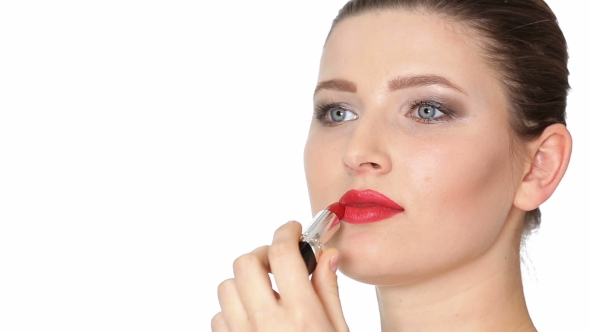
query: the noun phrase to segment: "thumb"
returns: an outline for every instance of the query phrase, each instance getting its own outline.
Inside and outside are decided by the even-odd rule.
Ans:
[[[312,284],[330,320],[336,331],[349,331],[345,321],[339,296],[336,271],[338,267],[339,259],[339,255],[338,250],[334,248],[330,248],[323,253],[320,258],[317,266],[312,276]]]

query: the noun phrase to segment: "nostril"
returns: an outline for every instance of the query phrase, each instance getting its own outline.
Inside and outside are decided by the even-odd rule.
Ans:
[[[381,168],[379,164],[375,163],[370,163],[373,168],[375,169],[379,169]]]

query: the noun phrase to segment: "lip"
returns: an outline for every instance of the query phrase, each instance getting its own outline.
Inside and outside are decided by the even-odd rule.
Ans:
[[[350,190],[341,197],[339,203],[345,205],[345,210],[344,217],[342,221],[353,224],[365,224],[384,220],[404,211],[403,207],[383,194],[373,190]]]

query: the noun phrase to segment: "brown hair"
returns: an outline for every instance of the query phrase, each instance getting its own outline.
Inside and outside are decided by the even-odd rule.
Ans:
[[[490,65],[497,70],[509,101],[510,123],[515,138],[522,142],[536,138],[549,126],[556,123],[566,124],[565,118],[566,101],[569,88],[567,63],[568,57],[566,41],[553,12],[543,0],[350,0],[339,12],[332,25],[330,32],[344,19],[364,13],[390,9],[422,10],[438,14],[472,28],[482,36],[482,47]],[[524,220],[525,234],[539,227],[541,214],[539,208],[527,212]]]

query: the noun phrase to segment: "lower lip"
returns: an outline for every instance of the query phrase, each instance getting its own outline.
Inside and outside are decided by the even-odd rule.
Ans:
[[[354,224],[364,224],[369,223],[376,222],[392,217],[397,214],[403,211],[378,205],[347,205],[345,208],[345,212],[344,217],[342,221],[347,223]]]

